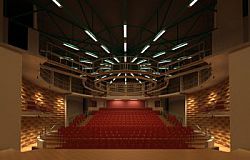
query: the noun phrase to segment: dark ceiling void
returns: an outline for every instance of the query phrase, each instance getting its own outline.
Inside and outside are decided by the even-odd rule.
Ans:
[[[216,4],[216,0],[199,0],[191,7],[188,5],[194,0],[146,0],[142,1],[128,0],[65,0],[27,0],[23,1],[11,0],[7,3],[13,3],[15,8],[8,12],[8,16],[24,25],[31,26],[17,17],[22,17],[34,13],[38,15],[38,28],[36,28],[41,34],[52,39],[54,43],[61,45],[65,42],[78,47],[83,52],[89,51],[101,57],[116,56],[121,56],[125,55],[132,56],[138,55],[151,56],[151,57],[161,51],[170,51],[177,44],[185,42],[193,43],[200,41],[201,37],[209,36],[213,29],[213,21],[214,9]],[[157,35],[161,30],[166,30],[157,41],[153,41]],[[124,39],[124,24],[127,24],[127,37]],[[97,42],[84,31],[87,30],[97,39]],[[150,45],[143,54],[140,52],[148,45]],[[100,45],[104,45],[108,50],[103,49]],[[124,52],[124,42],[126,45],[126,52]],[[26,7],[31,5],[37,6],[35,7]],[[90,60],[95,58],[88,56]],[[16,13],[11,13],[14,9]],[[27,3],[28,5],[23,5]]]

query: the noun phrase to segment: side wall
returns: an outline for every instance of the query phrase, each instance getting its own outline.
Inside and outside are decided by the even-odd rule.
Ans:
[[[46,127],[48,128],[55,124],[60,125],[64,125],[65,118],[64,113],[65,115],[65,102],[64,95],[56,93],[46,89],[41,88],[35,85],[34,85],[28,81],[23,79],[23,82],[21,92],[21,97],[22,103],[21,108],[23,113],[33,112],[34,114],[30,116],[22,116],[21,119],[21,147],[25,147],[30,145],[36,143],[36,138],[42,130],[42,129]],[[40,114],[43,112],[45,113],[49,116],[39,116],[36,114]]]
[[[0,72],[1,76],[0,81],[0,123],[1,128],[0,135],[0,150],[5,149],[12,148],[18,150],[20,149],[20,124],[21,108],[20,110],[21,102],[21,91],[20,91],[22,80],[22,56],[15,51],[4,48],[0,46]]]
[[[250,69],[250,47],[247,47],[234,52],[230,54],[229,59],[230,90],[231,102],[231,134],[232,142],[231,142],[233,150],[239,148],[250,149],[250,127],[249,123],[250,117]]]
[[[67,125],[71,122],[73,121],[74,117],[80,114],[83,114],[83,99],[84,98],[80,97],[67,96],[67,121],[66,125]]]
[[[217,53],[223,51],[240,44],[243,43],[243,26],[242,5],[242,0],[218,0],[217,3],[217,10],[215,18],[215,28],[217,28],[213,33],[213,41],[212,39],[213,45],[213,53]]]
[[[183,124],[184,124],[185,118],[185,96],[180,96],[176,97],[170,97],[169,100],[169,113],[174,115],[181,119]]]
[[[198,124],[201,128],[206,129],[208,129],[215,138],[215,143],[219,144],[225,147],[230,147],[230,118],[227,114],[226,116],[225,113],[229,113],[229,84],[228,80],[226,80],[218,84],[213,87],[188,95],[187,96],[187,125],[192,125],[190,126],[196,125]]]
[[[163,99],[147,99],[149,100],[145,100],[145,107],[152,108],[152,110],[159,111],[163,111],[164,104],[163,103]],[[155,107],[155,101],[160,101],[160,107]]]

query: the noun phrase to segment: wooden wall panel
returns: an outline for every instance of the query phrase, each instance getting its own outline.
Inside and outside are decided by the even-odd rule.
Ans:
[[[21,99],[22,103],[21,108],[23,113],[27,112],[46,113],[47,117],[43,116],[36,116],[35,114],[31,116],[22,116],[21,121],[21,146],[22,148],[30,145],[35,143],[36,142],[36,138],[42,130],[46,127],[48,128],[56,124],[60,126],[64,125],[65,117],[65,101],[64,97],[66,97],[62,94],[59,94],[49,90],[45,89],[44,89],[33,84],[26,80],[23,80],[23,82],[21,90]]]
[[[198,92],[187,95],[187,124],[192,126],[198,124],[201,128],[206,129],[208,129],[215,138],[215,142],[225,147],[231,148],[230,147],[230,116],[225,115],[229,114],[230,108],[229,104],[230,102],[229,97],[230,99],[229,90],[229,83],[228,79],[212,87]]]

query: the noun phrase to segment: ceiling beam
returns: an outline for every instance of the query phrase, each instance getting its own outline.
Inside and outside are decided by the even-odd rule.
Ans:
[[[111,47],[109,46],[114,46],[116,42],[119,42],[118,41],[118,40],[115,36],[111,31],[108,26],[101,17],[100,15],[94,7],[90,4],[89,0],[84,0],[85,2],[95,14],[100,21],[102,23],[109,34],[109,35],[112,45],[108,46]],[[117,41],[115,42],[113,41]]]

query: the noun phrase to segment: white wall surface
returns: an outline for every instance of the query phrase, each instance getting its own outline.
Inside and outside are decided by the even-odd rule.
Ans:
[[[20,134],[21,112],[21,96],[22,74],[22,56],[17,51],[0,46],[0,72],[1,76],[0,81],[0,127],[1,125],[0,134],[0,150],[3,149],[12,148],[20,151]]]
[[[231,118],[230,122],[231,122],[230,126],[231,134],[231,145],[233,150],[238,148],[242,148],[250,150],[250,124],[249,126],[250,118],[250,46],[242,49],[237,50],[229,55],[229,72],[230,100]]]

